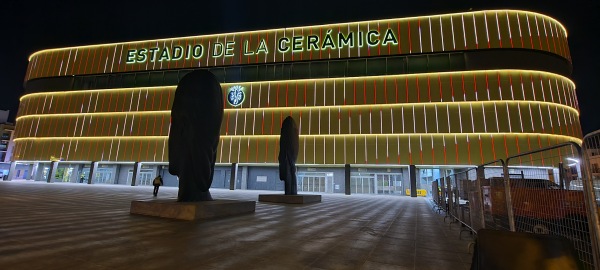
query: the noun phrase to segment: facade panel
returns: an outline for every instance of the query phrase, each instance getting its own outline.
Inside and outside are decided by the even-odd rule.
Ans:
[[[527,31],[519,32],[519,39],[529,39],[530,43],[522,42],[523,48],[544,51],[570,59],[569,51],[556,46],[557,40],[566,46],[566,30],[559,22],[547,16],[531,12],[508,10],[496,10],[396,19],[277,29],[146,41],[96,45],[39,51],[30,56],[31,63],[26,76],[26,80],[45,77],[111,73],[234,65],[274,63],[283,62],[363,57],[399,54],[409,54],[501,48],[514,48],[513,36],[514,20],[519,25],[523,16],[527,26],[523,26]]]
[[[236,163],[249,168],[240,170],[246,188],[280,188],[280,183],[271,181],[276,172],[281,122],[289,115],[295,119],[300,131],[300,148],[298,164],[307,168],[306,177],[326,182],[340,175],[328,176],[329,171],[339,171],[345,163],[360,167],[357,173],[366,175],[369,168],[400,170],[410,164],[439,170],[428,175],[444,175],[443,168],[458,168],[480,164],[567,141],[581,143],[582,137],[574,83],[569,78],[570,56],[564,27],[554,19],[534,12],[507,10],[493,10],[451,14],[255,31],[44,50],[31,55],[26,78],[27,94],[22,97],[17,119],[13,160],[21,162],[98,162],[131,166],[132,162],[152,163],[158,173],[168,161],[168,138],[170,126],[170,112],[177,81],[192,69],[207,68],[221,80],[225,108],[217,157],[218,166]],[[242,89],[244,97],[239,105],[227,103],[229,90]],[[539,70],[522,58],[547,60],[553,67]],[[228,186],[229,172],[222,169],[216,185]],[[115,183],[131,183],[131,179],[116,179]],[[539,162],[532,159],[531,166],[548,166]],[[357,191],[357,182],[368,178],[353,179]]]

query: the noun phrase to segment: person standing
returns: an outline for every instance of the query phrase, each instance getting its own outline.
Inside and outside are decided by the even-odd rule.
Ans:
[[[153,196],[157,196],[158,191],[160,186],[163,185],[163,181],[161,175],[158,175],[153,181],[154,190],[153,192]]]

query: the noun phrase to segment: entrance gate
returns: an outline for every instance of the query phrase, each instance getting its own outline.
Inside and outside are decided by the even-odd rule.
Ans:
[[[333,173],[329,172],[299,172],[297,175],[297,186],[298,192],[312,192],[333,193],[334,188],[333,185]]]
[[[351,193],[356,194],[375,194],[398,195],[402,195],[402,173],[370,173],[360,172],[358,173],[352,173],[350,181]]]

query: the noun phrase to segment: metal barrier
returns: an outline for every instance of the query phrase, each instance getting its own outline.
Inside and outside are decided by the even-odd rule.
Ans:
[[[564,236],[570,240],[578,251],[579,258],[584,265],[590,269],[594,269],[595,253],[588,218],[590,212],[596,206],[586,203],[586,188],[574,190],[570,187],[577,181],[587,182],[585,175],[582,175],[581,148],[576,143],[563,143],[553,146],[524,153],[507,158],[504,170],[504,178],[507,183],[506,201],[511,201],[510,207],[513,211],[514,226],[511,230]],[[491,203],[498,203],[498,200]]]
[[[480,165],[476,169],[470,169],[435,180],[432,186],[433,201],[438,210],[444,210],[446,215],[443,219],[452,218],[452,223],[457,221],[474,233],[483,228],[510,231],[520,231],[544,234],[560,235],[570,240],[576,248],[580,260],[586,269],[600,269],[600,221],[598,209],[600,202],[600,130],[584,137],[583,151],[577,143],[569,142],[509,157],[505,160],[498,160]]]
[[[576,189],[581,188],[585,191],[587,205],[589,205],[588,210],[588,225],[590,226],[591,244],[594,251],[594,261],[599,269],[600,267],[600,223],[598,207],[600,203],[600,154],[600,130],[587,134],[583,139],[582,150],[583,163],[584,165],[582,170],[585,176],[581,182],[581,185],[575,181],[571,183],[571,188]]]
[[[444,220],[451,218],[450,224],[455,223],[460,223],[461,227],[459,238],[462,237],[462,232],[468,232],[474,234],[482,226],[476,226],[476,230],[472,225],[471,206],[470,202],[472,199],[481,210],[481,198],[475,199],[471,198],[473,194],[477,194],[471,190],[476,187],[470,182],[475,182],[476,178],[476,168],[471,168],[433,181],[432,186],[433,202],[438,211],[445,210],[445,215]],[[445,188],[439,188],[438,194],[434,193],[443,182]],[[481,217],[480,211],[477,211],[476,217]]]
[[[480,184],[482,193],[483,211],[483,215],[485,224],[485,228],[503,230],[509,230],[514,231],[514,222],[512,214],[512,208],[508,206],[511,205],[511,199],[509,190],[510,186],[505,182],[508,181],[504,178],[505,172],[504,173],[505,164],[503,160],[497,160],[479,166],[481,171],[481,175],[482,179]]]
[[[438,213],[445,209],[444,204],[446,204],[442,202],[441,186],[440,188],[439,178],[438,180],[432,181],[432,187],[431,191],[433,204],[433,209],[438,211]]]

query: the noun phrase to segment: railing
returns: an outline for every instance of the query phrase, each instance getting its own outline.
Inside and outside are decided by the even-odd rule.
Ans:
[[[438,179],[432,184],[432,192],[438,190],[437,194],[433,194],[434,208],[445,213],[444,220],[451,219],[450,223],[461,222],[460,238],[464,231],[469,231],[476,235],[481,228],[557,235],[568,239],[575,247],[582,265],[587,269],[600,269],[598,262],[599,254],[599,235],[598,204],[600,200],[600,175],[593,177],[592,165],[596,160],[590,159],[590,155],[600,153],[600,132],[585,137],[583,149],[575,143],[565,143],[509,157],[505,160],[497,160]],[[600,166],[600,154],[597,160],[596,166]]]

